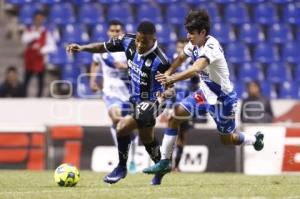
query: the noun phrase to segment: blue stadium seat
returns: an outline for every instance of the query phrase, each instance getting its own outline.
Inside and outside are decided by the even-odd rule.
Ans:
[[[265,42],[260,42],[262,43],[258,43],[256,47],[255,45],[254,57],[254,60],[261,63],[269,63],[273,62],[278,61],[279,58],[278,53],[276,49],[273,45],[273,44]]]
[[[289,26],[285,24],[276,23],[271,25],[270,25],[268,29],[268,37],[270,42],[279,43],[279,44],[288,42],[293,40],[293,37],[292,32]]]
[[[249,17],[247,11],[247,10],[244,3],[229,3],[225,8],[225,12],[224,16],[227,22],[236,25],[240,25],[245,23],[249,21]]]
[[[169,43],[166,48],[166,52],[165,50],[167,57],[171,60],[173,60],[174,57],[172,56],[175,54],[176,50],[176,43]]]
[[[289,81],[285,81],[280,84],[279,91],[279,98],[289,99],[293,98],[291,99],[298,99],[299,97],[299,85],[295,82]]]
[[[247,82],[255,80],[262,80],[262,75],[260,67],[258,63],[251,62],[247,62],[240,65],[239,69],[239,73],[238,78],[240,82]]]
[[[157,38],[158,42],[162,44],[167,44],[171,42],[176,42],[177,38],[176,34],[173,29],[172,26],[165,24],[156,24]]]
[[[74,23],[75,21],[75,19],[73,7],[71,4],[67,3],[61,3],[59,4],[54,4],[51,9],[49,19],[50,17],[50,22],[60,25],[66,25],[64,24]]]
[[[299,63],[296,67],[295,71],[294,75],[295,73],[294,78],[298,83],[300,83],[300,65]]]
[[[245,3],[250,4],[257,4],[265,2],[267,0],[244,0]]]
[[[280,4],[284,4],[289,3],[295,1],[293,0],[273,0],[273,3]]]
[[[221,20],[221,19],[218,9],[217,5],[214,3],[202,3],[204,4],[199,4],[198,8],[201,9],[205,9],[208,13],[212,22],[214,23],[215,22],[220,22]]]
[[[5,3],[7,4],[11,4],[19,6],[25,4],[26,3],[30,3],[34,0],[6,0]]]
[[[179,26],[179,38],[187,38],[187,31],[184,26]]]
[[[19,17],[18,15],[19,22],[23,24],[28,25],[32,24],[34,14],[36,11],[41,9],[41,5],[37,4],[25,4],[20,8]]]
[[[54,5],[52,4],[63,2],[63,0],[39,0],[39,3],[50,5]]]
[[[128,0],[128,3],[138,5],[138,6],[145,3],[148,3],[148,0]]]
[[[75,54],[75,60],[76,64],[81,65],[85,65],[90,66],[90,65],[92,62],[92,53],[84,52],[79,53]]]
[[[72,84],[77,84],[78,76],[79,76],[81,72],[80,67],[79,67],[75,64],[67,64],[62,67],[61,79],[67,81],[68,81]]]
[[[100,42],[107,41],[108,39],[107,32],[106,34],[107,30],[107,29],[106,25],[102,24],[98,24],[92,29],[91,38],[91,42]]]
[[[275,92],[272,87],[272,84],[270,82],[266,81],[263,81],[259,83],[261,90],[262,95],[265,97],[270,98],[274,98]]]
[[[255,22],[266,25],[272,24],[278,21],[278,17],[274,5],[270,3],[261,3],[256,6],[254,10],[254,14]]]
[[[259,25],[255,23],[246,23],[242,25],[240,29],[239,40],[248,44],[255,44],[264,40],[264,35]]]
[[[49,54],[49,63],[60,66],[65,65],[63,64],[68,64],[73,62],[73,56],[68,54],[67,53],[65,48],[61,46],[58,46],[56,52],[52,53]]]
[[[133,21],[133,16],[131,11],[131,7],[127,4],[114,4],[108,7],[107,18],[110,20],[114,19],[118,19],[124,22],[128,23],[132,23]]]
[[[78,5],[79,5],[92,2],[92,0],[72,0],[72,3]]]
[[[180,25],[182,25],[186,16],[188,12],[188,10],[185,4],[181,3],[179,4],[175,3],[170,5],[166,8],[166,17],[167,21],[173,24]]]
[[[150,4],[142,4],[141,6],[140,4],[137,14],[137,19],[139,22],[147,20],[148,21],[152,21],[154,23],[161,23],[162,21],[162,17],[160,12],[160,8],[155,6],[153,6]]]
[[[284,63],[279,62],[275,62],[270,64],[269,64],[267,68],[266,77],[267,80],[273,83],[278,83],[283,82],[289,79],[288,76],[287,68]]]
[[[211,32],[210,34],[218,39],[220,43],[225,44],[232,42],[236,40],[234,32],[232,28],[229,24],[225,23],[214,23],[211,28]]]
[[[215,0],[216,3],[221,4],[229,4],[237,1],[235,0]]]
[[[112,4],[119,3],[122,1],[120,0],[97,0],[99,3],[104,4],[110,4],[108,5]]]
[[[284,22],[292,24],[300,24],[300,7],[299,5],[294,3],[292,3],[285,5],[285,6],[283,10],[283,16]]]
[[[207,3],[210,1],[206,0],[187,0],[185,1],[188,5],[189,4],[193,6],[196,6],[203,3]]]
[[[233,82],[234,88],[235,92],[236,91],[238,98],[242,98],[246,97],[247,93],[245,83],[243,82]]]
[[[250,54],[248,49],[246,45],[242,43],[239,43],[235,42],[233,43],[229,43],[226,48],[225,52],[225,56],[228,61],[234,64],[238,64],[251,61],[250,60]]]
[[[104,21],[102,8],[97,4],[84,4],[80,6],[79,15],[79,22],[84,24],[91,25],[95,25]]]
[[[162,5],[171,5],[172,3],[176,3],[180,1],[178,0],[157,0],[157,4],[158,3]]]
[[[63,30],[62,39],[61,41],[64,43],[72,43],[74,42],[82,44],[84,43],[88,43],[89,41],[89,36],[85,27],[82,24],[76,25],[69,24],[65,26]]]
[[[288,43],[284,43],[282,51],[282,60],[286,60],[284,61],[291,63],[295,63],[297,64],[300,60],[300,54],[299,47],[299,43],[291,42],[286,42]]]

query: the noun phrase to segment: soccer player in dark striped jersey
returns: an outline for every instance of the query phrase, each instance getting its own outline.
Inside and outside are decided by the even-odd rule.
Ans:
[[[118,38],[113,38],[106,42],[102,43],[96,43],[85,45],[71,44],[67,46],[67,52],[76,52],[85,51],[93,53],[116,52],[124,51],[126,55],[130,80],[131,82],[131,93],[130,102],[133,108],[133,113],[122,118],[117,125],[117,135],[119,158],[119,164],[111,173],[104,177],[104,181],[107,183],[115,183],[126,177],[127,173],[126,163],[128,156],[128,151],[130,142],[131,134],[135,128],[138,128],[140,138],[151,158],[156,164],[161,158],[159,145],[154,138],[154,131],[155,119],[161,111],[161,102],[168,91],[164,91],[164,89],[159,82],[155,80],[155,76],[158,72],[163,73],[170,68],[170,63],[165,55],[158,46],[155,36],[156,31],[154,25],[150,22],[145,21],[139,24],[136,35],[126,34]]]

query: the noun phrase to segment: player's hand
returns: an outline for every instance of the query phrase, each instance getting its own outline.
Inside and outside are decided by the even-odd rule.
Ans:
[[[67,52],[70,53],[79,52],[83,50],[81,49],[83,49],[81,45],[74,43],[73,44],[69,44],[66,48]]]
[[[155,78],[160,84],[164,86],[168,86],[168,85],[172,84],[172,77],[159,72],[158,71],[155,77]]]

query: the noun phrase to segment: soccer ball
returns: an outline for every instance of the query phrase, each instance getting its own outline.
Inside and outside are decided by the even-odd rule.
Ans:
[[[71,187],[75,186],[78,182],[80,178],[80,174],[78,170],[74,165],[65,163],[57,167],[57,168],[54,173],[54,178],[56,183],[60,186],[67,187]]]

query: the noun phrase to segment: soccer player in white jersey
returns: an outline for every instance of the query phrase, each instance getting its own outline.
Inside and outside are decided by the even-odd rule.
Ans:
[[[161,149],[162,155],[161,161],[148,168],[144,169],[143,173],[158,174],[163,175],[171,170],[170,161],[179,126],[183,122],[191,116],[198,116],[209,112],[215,121],[220,138],[223,144],[228,145],[253,145],[255,150],[259,151],[263,149],[264,145],[263,140],[264,136],[259,132],[254,135],[249,135],[242,132],[237,132],[235,124],[235,115],[237,100],[237,96],[229,79],[229,72],[222,48],[217,39],[209,35],[210,27],[210,20],[206,10],[197,10],[189,13],[185,20],[185,28],[189,31],[187,35],[189,42],[185,47],[183,51],[174,61],[170,68],[164,74],[158,73],[155,79],[165,86],[169,86],[176,82],[191,78],[196,75],[200,75],[200,88],[194,93],[185,98],[178,106],[174,107],[174,113],[168,123],[168,127],[165,131]],[[194,61],[193,65],[185,71],[171,75],[181,63],[185,61],[188,57],[192,57]],[[161,178],[157,178],[158,183]]]
[[[117,124],[120,120],[120,118],[126,114],[122,109],[127,109],[125,107],[129,100],[130,94],[128,86],[129,80],[127,72],[127,60],[126,56],[124,52],[116,52],[112,53],[106,52],[108,53],[97,53],[93,54],[93,62],[90,69],[91,74],[90,79],[90,86],[93,91],[96,92],[100,89],[97,81],[97,77],[100,70],[102,73],[102,90],[104,94],[103,99],[108,111],[109,116],[112,122],[112,126],[110,130],[115,144],[117,146],[116,128]],[[124,27],[123,23],[118,20],[111,20],[108,25],[108,29],[107,34],[109,38],[118,37],[124,34]],[[129,171],[134,172],[136,168],[134,159],[134,155],[138,142],[138,137],[134,136],[131,145],[131,159],[129,163]]]

